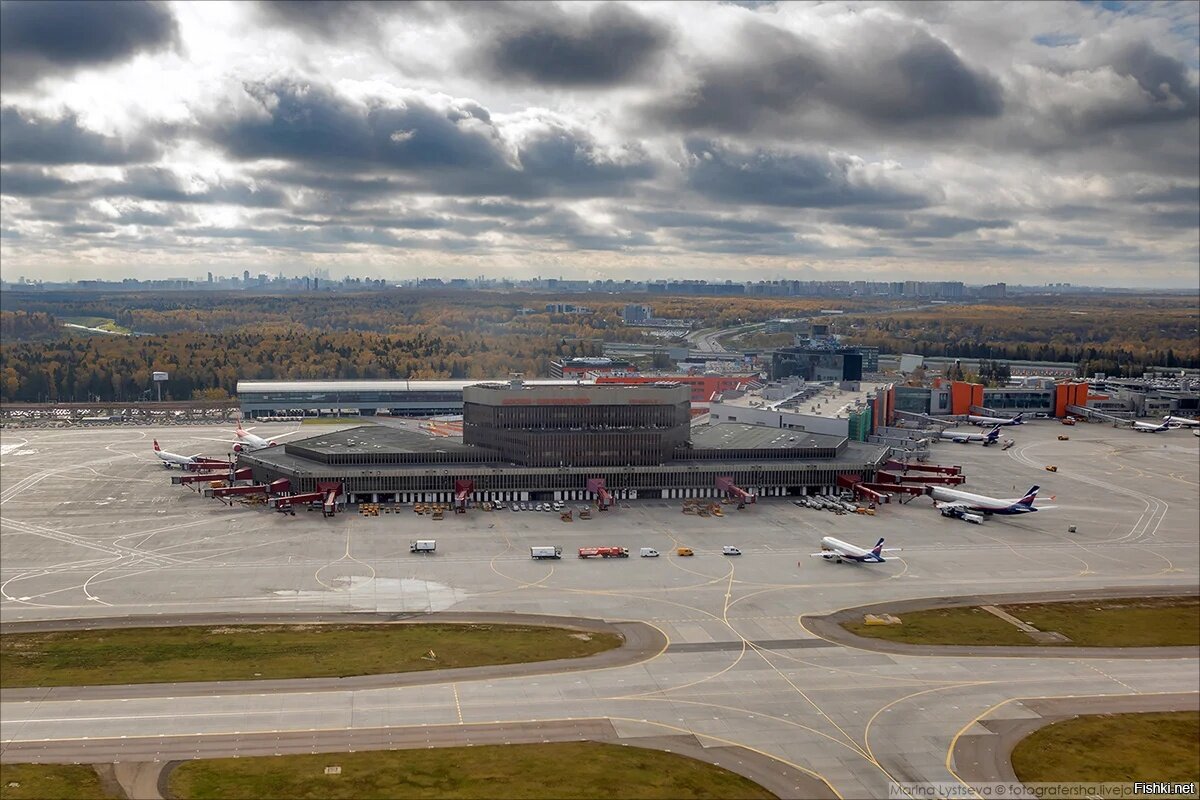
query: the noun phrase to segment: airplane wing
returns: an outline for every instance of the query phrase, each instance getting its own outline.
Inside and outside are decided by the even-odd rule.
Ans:
[[[954,501],[952,502],[935,502],[935,506],[938,510],[945,509],[958,509],[969,510],[969,505],[961,501]]]
[[[831,556],[850,557],[847,553],[839,549],[832,549],[810,554],[810,557],[817,557],[826,558]]]

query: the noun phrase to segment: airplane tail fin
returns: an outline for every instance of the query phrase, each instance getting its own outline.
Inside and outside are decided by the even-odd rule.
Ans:
[[[996,441],[999,437],[1000,433],[1000,426],[996,425],[988,432],[987,437],[987,441],[992,442]]]
[[[1017,414],[1014,419],[1014,422],[1018,423],[1022,423],[1024,414],[1023,415],[1023,412]]]
[[[883,548],[884,539],[880,538],[871,552],[875,557],[880,558]]]
[[[1040,489],[1040,486],[1035,485],[1026,493],[1027,494],[1018,501],[1020,504],[1032,506]]]
[[[162,450],[161,449],[157,440],[153,440],[153,448],[155,452],[159,452]]]

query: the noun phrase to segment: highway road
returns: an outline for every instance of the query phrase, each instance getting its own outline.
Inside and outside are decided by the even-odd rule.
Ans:
[[[166,760],[209,754],[262,752],[272,742],[306,741],[309,748],[352,747],[358,734],[403,739],[430,728],[602,722],[621,743],[690,736],[703,751],[740,747],[827,784],[843,797],[886,797],[890,781],[956,781],[955,745],[989,709],[1024,698],[1195,693],[1200,677],[1196,655],[1161,659],[1090,653],[1055,658],[1039,653],[885,653],[815,636],[800,619],[873,603],[939,597],[1151,587],[1195,591],[1200,563],[1197,505],[1200,441],[1182,431],[1148,437],[1099,425],[1076,425],[1068,443],[1055,440],[1062,427],[1046,421],[1012,429],[1017,445],[1007,451],[948,443],[935,445],[934,461],[963,464],[970,490],[1010,497],[1037,482],[1054,510],[972,526],[941,518],[924,499],[882,507],[877,517],[837,516],[770,500],[720,518],[685,517],[668,501],[638,501],[589,521],[562,524],[555,515],[474,512],[435,523],[417,515],[280,517],[258,509],[222,506],[169,483],[166,472],[150,461],[149,439],[162,430],[28,431],[2,436],[0,619],[4,622],[193,614],[406,614],[436,611],[538,614],[644,624],[659,630],[669,646],[633,663],[583,671],[479,679],[430,675],[431,684],[326,688],[223,687],[205,695],[127,687],[74,698],[0,693],[0,759],[111,759],[117,748],[130,757]],[[551,542],[569,551],[583,545],[694,547],[695,558],[531,562],[527,547]],[[862,543],[883,535],[903,552],[883,566],[835,565],[808,558],[823,534]],[[209,428],[171,428],[173,452],[203,451]],[[407,541],[437,535],[435,557],[412,556]],[[719,555],[723,544],[737,544],[745,555],[733,560]]]

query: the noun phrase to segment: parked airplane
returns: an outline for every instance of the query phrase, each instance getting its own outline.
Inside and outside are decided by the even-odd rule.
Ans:
[[[926,493],[935,501],[935,507],[945,515],[954,516],[956,511],[971,512],[981,512],[986,515],[997,514],[1008,515],[1034,512],[1054,507],[1044,506],[1040,509],[1033,505],[1040,487],[1035,484],[1023,497],[1015,499],[1000,499],[959,490],[938,486],[926,486]]]
[[[821,539],[821,552],[811,554],[811,557],[817,557],[841,563],[845,561],[852,561],[858,563],[883,563],[887,560],[882,557],[881,552],[897,552],[899,548],[883,548],[884,539],[880,538],[873,549],[868,550],[832,537],[828,536]]]
[[[157,440],[153,440],[153,449],[156,456],[163,464],[164,468],[170,469],[173,465],[182,468],[189,465],[206,462],[208,459],[198,456],[185,456],[168,452],[162,450]]]
[[[1137,432],[1148,433],[1157,433],[1169,430],[1172,426],[1166,421],[1159,425],[1135,421],[1133,422],[1132,429]]]
[[[939,432],[939,438],[946,439],[958,443],[966,443],[979,442],[986,446],[995,443],[999,438],[1000,425],[994,425],[986,434],[980,433],[973,433],[955,430],[948,430]]]
[[[1193,419],[1169,415],[1164,418],[1164,422],[1174,427],[1196,428],[1200,427],[1200,420]]]
[[[1011,426],[1024,424],[1024,413],[1019,413],[1015,417],[1009,418],[1003,418],[984,416],[968,415],[968,420],[971,424],[979,426]]]

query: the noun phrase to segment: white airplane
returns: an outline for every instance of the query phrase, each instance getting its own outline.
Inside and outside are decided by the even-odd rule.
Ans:
[[[251,433],[244,429],[239,421],[238,427],[235,432],[238,442],[233,445],[234,452],[251,452],[269,447],[276,446],[277,442],[267,440]]]
[[[1164,422],[1174,427],[1196,428],[1200,427],[1200,420],[1169,415],[1164,418]]]
[[[1039,509],[1033,505],[1040,487],[1035,484],[1023,497],[1015,499],[1000,499],[959,490],[936,486],[928,486],[925,491],[933,500],[937,509],[947,516],[957,516],[961,513],[980,512],[986,515],[998,514],[1005,515],[1028,513],[1053,508],[1052,506],[1044,506]]]
[[[170,469],[173,465],[182,468],[191,465],[204,462],[209,460],[199,456],[185,456],[168,452],[162,450],[157,440],[153,440],[153,447],[156,457],[163,462],[164,468]]]
[[[994,425],[986,434],[965,432],[956,430],[948,430],[939,432],[939,438],[949,440],[958,443],[964,443],[981,442],[985,447],[992,444],[999,440],[999,425]]]
[[[882,557],[881,552],[898,552],[899,548],[883,548],[884,539],[880,538],[873,549],[868,550],[832,537],[828,536],[821,539],[821,552],[810,554],[812,557],[821,558],[839,563],[846,561],[852,561],[858,563],[883,563],[887,560]]]
[[[1144,433],[1157,433],[1169,430],[1172,426],[1166,421],[1159,425],[1135,421],[1132,426],[1133,431]]]
[[[968,420],[971,424],[979,426],[1011,426],[1024,424],[1023,413],[1019,413],[1015,417],[1009,418],[1002,418],[986,416],[968,415]]]

